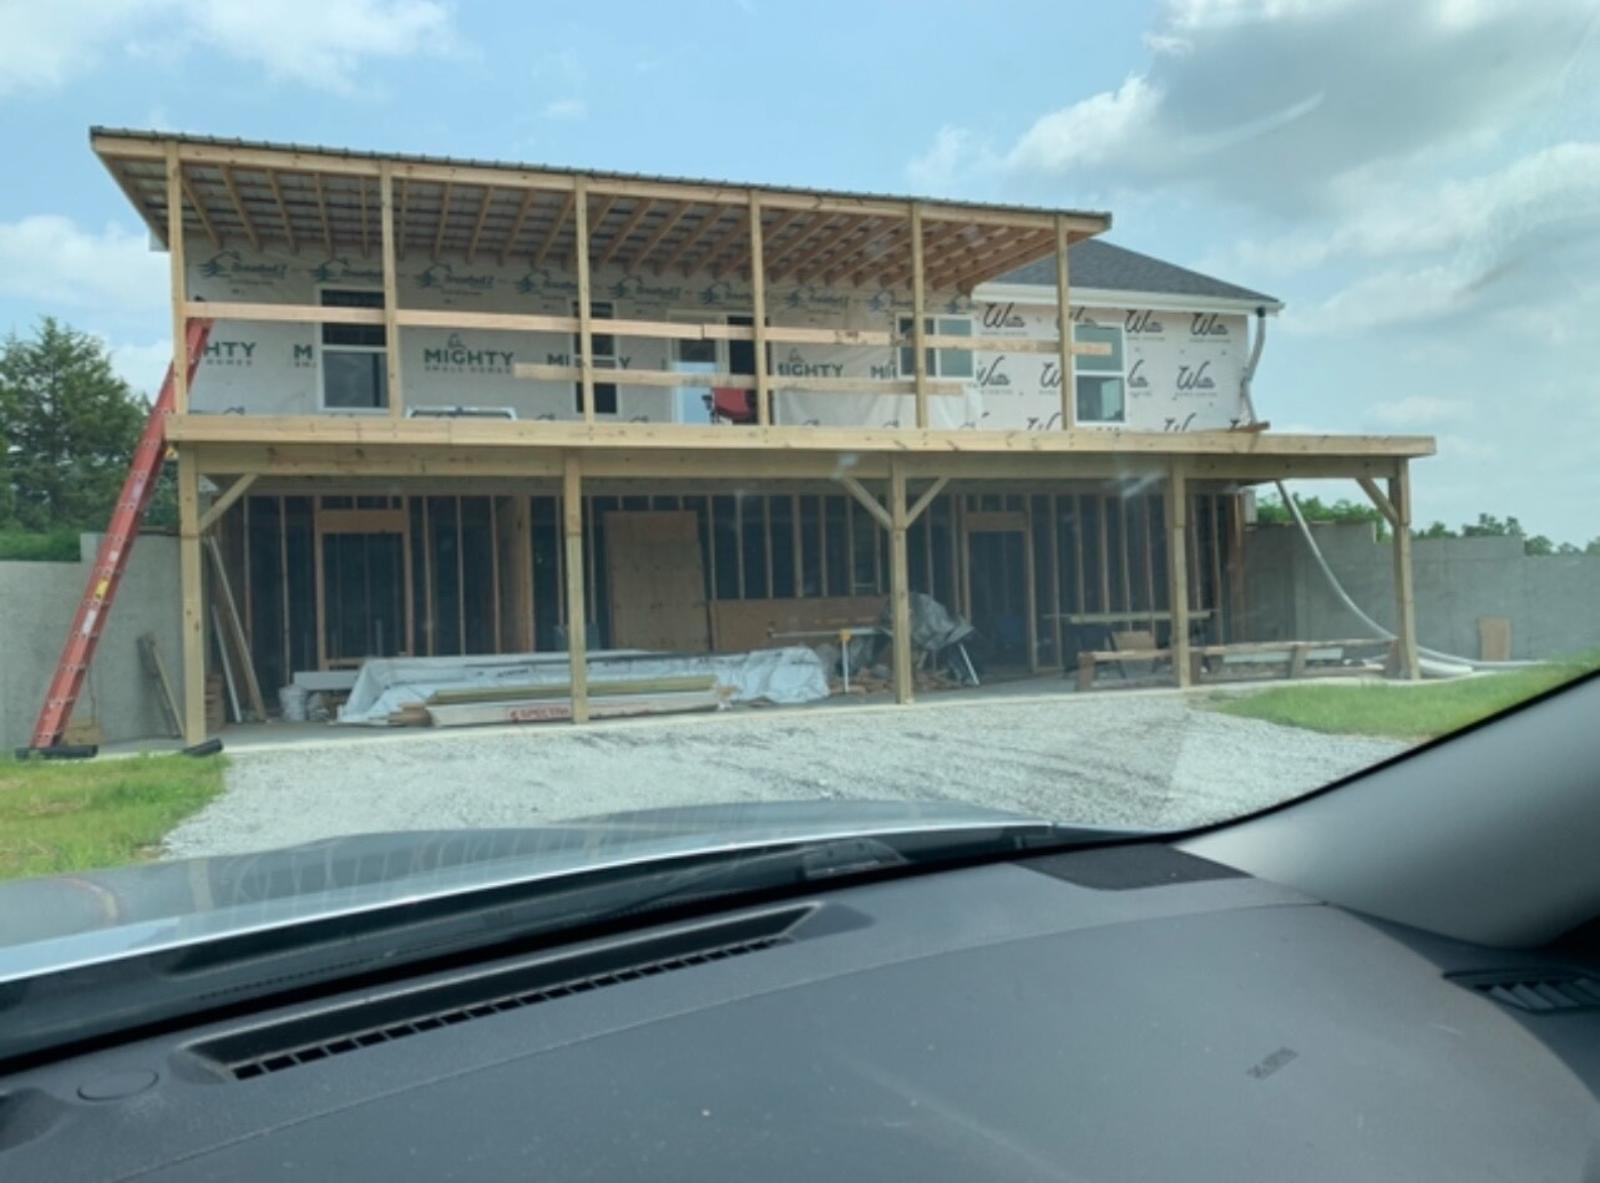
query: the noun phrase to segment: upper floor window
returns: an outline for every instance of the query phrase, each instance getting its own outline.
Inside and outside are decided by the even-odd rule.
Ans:
[[[968,379],[974,376],[973,351],[961,349],[927,349],[927,373],[930,378],[955,379]],[[972,317],[957,316],[924,317],[925,332],[930,335],[970,337],[974,334]],[[903,346],[897,350],[898,375],[902,378],[912,378],[915,373],[914,347]],[[914,317],[899,317],[898,322],[898,336],[908,339],[913,333]]]
[[[1121,326],[1077,324],[1073,326],[1073,339],[1080,343],[1102,343],[1110,346],[1110,354],[1105,356],[1080,355],[1074,358],[1076,414],[1078,423],[1123,423],[1126,418],[1126,396],[1124,376],[1124,346]]]
[[[379,409],[387,406],[386,364],[386,331],[383,325],[324,323],[321,327],[321,374],[323,407],[343,409]],[[383,309],[383,293],[375,290],[323,288],[320,292],[320,304],[326,307]]]
[[[590,332],[594,358],[593,363],[596,369],[617,369],[616,340],[613,335]],[[594,403],[596,414],[616,414],[618,406],[616,382],[598,382],[594,383]],[[607,320],[616,318],[613,303],[590,301],[591,320]],[[573,353],[580,366],[582,349],[581,334],[573,333]],[[575,385],[575,408],[578,413],[583,413],[581,378]],[[574,300],[572,307],[573,316],[580,315],[580,304]]]

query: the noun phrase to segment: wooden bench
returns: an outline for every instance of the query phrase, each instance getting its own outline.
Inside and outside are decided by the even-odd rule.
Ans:
[[[1191,683],[1221,680],[1226,666],[1251,667],[1283,665],[1285,679],[1357,675],[1369,672],[1364,665],[1344,664],[1351,652],[1376,651],[1384,655],[1386,672],[1396,669],[1397,642],[1364,638],[1326,641],[1253,642],[1194,646],[1189,652]],[[1087,691],[1094,687],[1098,666],[1122,663],[1172,661],[1173,653],[1169,647],[1136,649],[1086,650],[1078,654],[1077,689]],[[1207,659],[1218,659],[1218,669],[1207,670]]]

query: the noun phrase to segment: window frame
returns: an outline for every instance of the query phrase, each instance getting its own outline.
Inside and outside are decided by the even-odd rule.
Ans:
[[[926,335],[964,335],[973,337],[975,344],[973,349],[931,348],[927,350],[929,356],[928,379],[936,380],[975,381],[977,370],[975,356],[978,351],[975,318],[969,314],[944,314],[935,312],[923,314],[925,321],[930,322],[925,329]],[[898,345],[894,347],[896,377],[902,380],[915,379],[914,345]],[[969,370],[968,374],[944,375],[944,354],[967,354]],[[896,336],[908,336],[914,326],[914,317],[910,314],[902,312],[895,315]],[[967,333],[945,333],[938,327],[941,321],[965,321]],[[912,363],[910,371],[904,368],[908,354]]]
[[[340,414],[388,414],[390,395],[387,387],[386,358],[391,344],[388,339],[386,326],[380,326],[385,338],[383,346],[347,345],[328,345],[324,340],[324,330],[330,322],[317,321],[315,325],[314,342],[316,353],[317,406],[319,411]],[[330,350],[336,353],[378,354],[385,358],[385,377],[381,390],[384,401],[372,406],[328,405],[324,356]],[[378,295],[378,309],[384,309],[384,289],[379,285],[339,283],[320,283],[313,286],[317,307],[338,307],[324,304],[325,295],[330,292],[347,292]]]
[[[1127,351],[1126,333],[1122,325],[1100,325],[1085,326],[1074,323],[1071,330],[1073,342],[1077,344],[1079,328],[1090,327],[1099,332],[1115,333],[1118,340],[1116,354],[1120,364],[1116,367],[1099,368],[1094,364],[1097,359],[1087,356],[1074,358],[1074,387],[1072,394],[1075,423],[1092,426],[1125,426],[1128,420]],[[1122,388],[1121,417],[1113,419],[1083,418],[1077,384],[1083,378],[1100,379],[1116,379]]]

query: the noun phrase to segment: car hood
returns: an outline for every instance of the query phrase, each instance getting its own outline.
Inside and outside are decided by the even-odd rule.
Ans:
[[[1036,831],[1042,839],[1058,828],[1035,817],[950,803],[856,802],[744,803],[616,813],[536,828],[365,833],[256,853],[194,858],[0,883],[0,982],[125,954],[193,944],[204,940],[509,884],[559,878],[579,872],[781,844],[991,827],[1009,833]]]

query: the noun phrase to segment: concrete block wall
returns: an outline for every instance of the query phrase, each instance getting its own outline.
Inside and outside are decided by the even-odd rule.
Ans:
[[[1417,628],[1420,645],[1473,659],[1479,655],[1478,618],[1503,615],[1512,621],[1512,651],[1515,658],[1554,658],[1600,647],[1600,556],[1527,557],[1518,538],[1414,539],[1413,560]],[[1329,587],[1295,526],[1252,526],[1246,540],[1247,636],[1261,640],[1337,638],[1367,634]],[[1312,526],[1317,543],[1351,598],[1384,627],[1394,629],[1395,613],[1392,541],[1379,541],[1371,524]]]
[[[181,700],[179,565],[176,537],[143,534],[136,542],[73,719],[97,718],[109,742],[166,734],[162,711],[140,661],[136,640],[141,634],[153,631],[176,696]],[[79,562],[0,562],[0,730],[6,751],[27,743],[76,608],[83,595],[100,536],[83,535]]]

